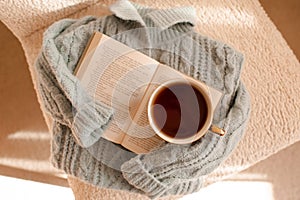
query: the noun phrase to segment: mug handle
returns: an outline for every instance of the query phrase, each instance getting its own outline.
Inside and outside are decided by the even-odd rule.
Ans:
[[[227,133],[226,132],[225,130],[214,125],[211,125],[209,129],[211,131],[216,134],[221,135],[219,136],[223,136]]]

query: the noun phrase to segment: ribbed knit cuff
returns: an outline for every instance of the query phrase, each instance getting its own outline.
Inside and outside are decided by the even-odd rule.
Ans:
[[[123,174],[123,176],[130,184],[146,193],[147,195],[153,199],[157,198],[165,194],[168,189],[168,186],[163,184],[163,183],[158,180],[151,174],[146,170],[142,163],[139,159],[134,158],[129,161],[124,163],[121,167],[121,170]]]
[[[193,24],[191,25],[195,25],[197,16],[195,8],[191,7],[176,7],[171,9],[157,10],[153,11],[147,14],[146,16],[151,18],[154,22],[156,26],[162,28],[160,29],[165,29],[175,24],[183,22],[187,22]]]
[[[91,102],[87,103],[82,106],[76,111],[73,122],[70,128],[79,145],[83,147],[88,147],[92,145],[97,141],[99,140],[107,126],[111,120],[113,113],[112,109],[103,104],[91,101]]]
[[[175,184],[171,187],[169,189],[163,196],[171,195],[180,196],[195,193],[193,192],[198,192],[201,188],[202,187],[203,179],[202,177],[193,179],[191,178],[187,180],[182,180],[176,181],[180,183]]]
[[[190,194],[199,191],[202,186],[203,177],[199,177],[184,179],[179,179],[175,180],[167,179],[167,177],[163,178],[162,174],[157,175],[150,173],[149,168],[148,171],[138,157],[135,157],[122,165],[121,169],[123,176],[130,184],[146,193],[150,198],[155,199],[160,197],[169,196],[180,196],[186,194]],[[156,178],[158,176],[167,182],[164,183]]]

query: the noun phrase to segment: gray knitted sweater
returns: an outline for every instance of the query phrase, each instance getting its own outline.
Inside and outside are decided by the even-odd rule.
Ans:
[[[193,8],[188,7],[163,10],[157,10],[130,3],[129,1],[119,1],[110,7],[114,15],[101,18],[87,17],[78,20],[67,19],[56,22],[45,32],[41,52],[36,62],[38,77],[38,90],[42,98],[45,109],[53,119],[51,161],[58,168],[72,175],[99,187],[122,190],[143,194],[153,198],[170,195],[179,195],[191,193],[198,191],[205,176],[214,170],[233,150],[241,138],[245,129],[250,110],[249,96],[240,79],[243,56],[231,47],[222,43],[200,35],[192,30],[195,22],[195,12]],[[224,94],[215,112],[213,122],[227,131],[226,135],[222,137],[208,132],[204,137],[190,145],[179,145],[167,143],[162,147],[147,154],[139,155],[127,151],[118,145],[101,138],[101,135],[113,117],[113,110],[100,102],[95,102],[82,87],[79,81],[73,74],[75,68],[90,37],[96,31],[100,31],[129,46],[136,49],[169,66],[204,82],[212,87],[221,90]]]

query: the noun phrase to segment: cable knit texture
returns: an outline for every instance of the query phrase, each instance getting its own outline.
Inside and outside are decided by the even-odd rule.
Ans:
[[[190,7],[161,10],[152,9],[125,1],[119,1],[111,7],[111,11],[116,14],[102,18],[88,17],[76,20],[67,19],[56,22],[45,32],[42,49],[36,63],[36,67],[38,74],[38,90],[41,95],[45,108],[50,114],[54,122],[53,126],[52,161],[55,166],[83,180],[100,187],[129,191],[146,195],[152,198],[173,195],[180,195],[196,192],[201,188],[203,179],[226,159],[241,139],[246,126],[250,111],[250,101],[249,96],[240,78],[243,56],[237,51],[228,45],[198,34],[193,31],[193,26],[195,22],[195,11]],[[190,145],[177,145],[169,143],[156,150],[144,155],[136,155],[123,150],[120,146],[114,144],[100,137],[112,118],[113,110],[100,102],[95,102],[85,91],[81,86],[79,81],[73,74],[75,68],[90,37],[94,31],[100,31],[131,47],[136,49],[167,65],[222,91],[224,95],[215,112],[213,122],[228,131],[224,138],[209,132],[198,141]],[[100,152],[98,158],[94,157],[91,151]]]

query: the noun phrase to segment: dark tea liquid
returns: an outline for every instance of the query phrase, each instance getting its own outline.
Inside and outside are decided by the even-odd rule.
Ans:
[[[183,83],[174,83],[174,84],[167,86],[158,93],[153,101],[153,105],[152,109],[153,113],[153,120],[155,124],[164,134],[169,136],[169,137],[181,139],[190,137],[194,135],[204,126],[208,113],[208,108],[204,97],[198,89],[191,85]]]

